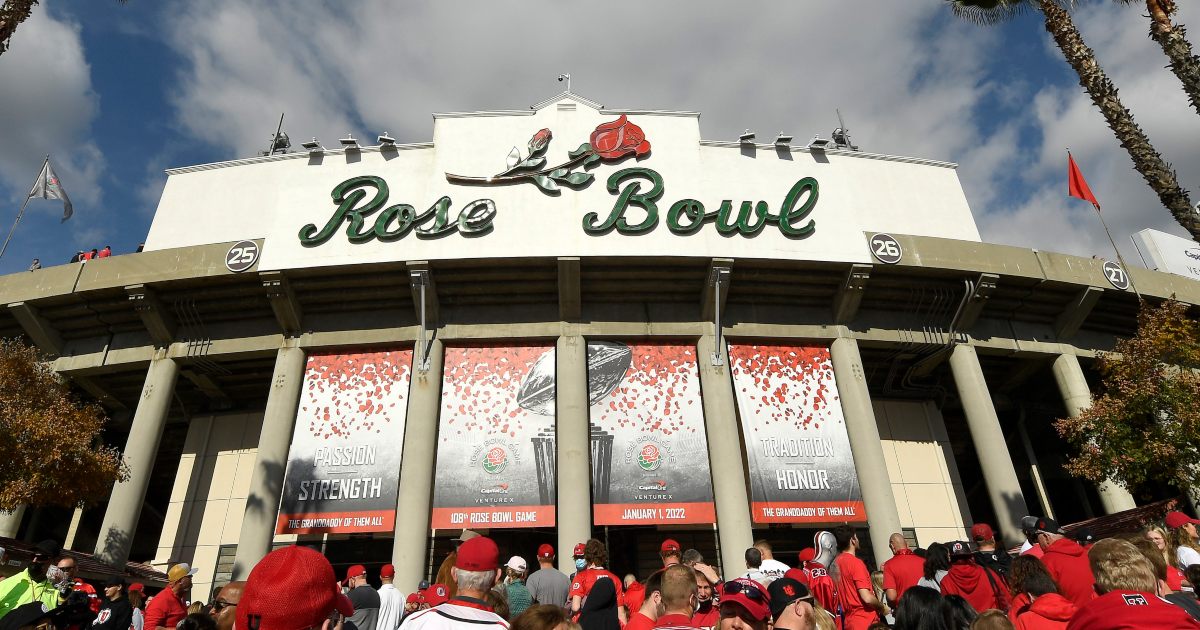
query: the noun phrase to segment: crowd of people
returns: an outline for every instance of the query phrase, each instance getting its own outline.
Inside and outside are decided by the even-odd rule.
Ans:
[[[1134,628],[1200,629],[1200,606],[1193,585],[1200,586],[1200,520],[1172,511],[1161,526],[1097,540],[1084,529],[1069,535],[1053,519],[1028,516],[1020,523],[1026,539],[1015,555],[1001,546],[992,527],[980,522],[971,527],[971,541],[950,541],[913,549],[899,532],[889,538],[892,556],[873,574],[861,558],[858,531],[847,524],[817,534],[793,567],[774,557],[770,543],[760,540],[745,551],[745,572],[722,575],[697,552],[667,538],[660,546],[661,567],[640,582],[633,574],[621,578],[609,570],[606,545],[593,538],[574,547],[575,572],[570,577],[557,569],[555,548],[545,543],[536,550],[537,570],[530,574],[525,559],[515,555],[502,564],[499,546],[493,539],[466,529],[441,565],[433,582],[423,581],[406,598],[394,583],[395,569],[390,563],[379,568],[380,589],[370,586],[365,565],[350,566],[340,581],[328,559],[311,547],[291,546],[272,551],[252,569],[246,580],[222,584],[207,604],[189,600],[194,568],[179,563],[168,570],[166,587],[147,600],[144,586],[113,577],[98,590],[76,576],[75,558],[64,556],[55,541],[42,541],[24,570],[0,582],[0,630],[346,630],[768,630],[1100,630]]]

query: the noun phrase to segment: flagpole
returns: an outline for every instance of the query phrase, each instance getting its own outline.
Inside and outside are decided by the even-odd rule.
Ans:
[[[27,194],[14,223],[7,236],[0,250],[0,258],[2,258],[17,227],[22,218],[31,195]],[[49,155],[47,155],[44,161],[43,167],[39,171],[38,178],[42,177],[49,160]]]
[[[1142,297],[1134,282],[1130,268],[1124,260],[1112,236],[1101,212],[1099,204],[1097,203],[1094,205],[1105,232],[1116,254],[1118,261],[1129,280],[1130,286],[1141,303]]]

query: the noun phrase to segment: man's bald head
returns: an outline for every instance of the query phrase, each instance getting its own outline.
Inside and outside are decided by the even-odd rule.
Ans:
[[[235,581],[227,584],[220,590],[213,604],[213,614],[218,630],[232,630],[236,619],[236,608],[240,601],[246,582],[242,581]]]
[[[909,548],[906,540],[901,533],[892,533],[889,539],[889,545],[893,553],[901,550],[905,550]]]

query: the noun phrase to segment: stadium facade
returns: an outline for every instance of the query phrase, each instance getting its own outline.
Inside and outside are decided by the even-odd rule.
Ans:
[[[888,534],[902,530],[919,544],[964,538],[972,521],[995,522],[1010,544],[1024,513],[1050,513],[1065,521],[1134,507],[1131,495],[1113,486],[1093,487],[1064,475],[1064,445],[1050,422],[1090,405],[1091,359],[1134,331],[1138,297],[1200,302],[1200,284],[1187,278],[1085,258],[982,242],[953,164],[857,151],[846,142],[703,141],[697,113],[609,109],[567,92],[526,111],[435,114],[432,143],[399,144],[387,139],[171,170],[143,252],[0,277],[0,334],[26,337],[55,357],[55,369],[105,406],[114,419],[106,439],[122,448],[131,473],[100,506],[86,511],[24,510],[5,517],[0,536],[59,535],[109,561],[189,562],[201,569],[196,592],[245,572],[273,546],[297,541],[320,546],[337,565],[392,560],[406,589],[430,572],[461,528],[490,531],[507,550],[530,557],[541,541],[565,550],[594,535],[610,542],[614,571],[646,574],[666,533],[740,572],[743,550],[758,538],[770,539],[785,562],[820,528],[847,521],[869,528],[869,554],[886,559]]]

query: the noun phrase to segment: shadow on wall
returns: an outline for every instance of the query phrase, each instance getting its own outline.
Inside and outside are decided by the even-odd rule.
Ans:
[[[123,568],[124,561],[120,561],[120,556],[124,555],[129,547],[131,540],[129,533],[120,530],[112,529],[106,535],[102,549],[98,559],[107,564],[116,568]]]

